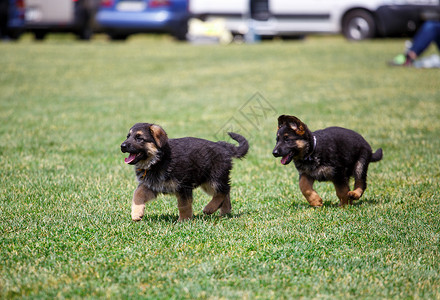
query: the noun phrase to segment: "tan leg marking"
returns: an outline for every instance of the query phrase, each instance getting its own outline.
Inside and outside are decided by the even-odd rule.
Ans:
[[[348,194],[349,197],[351,202],[353,201],[351,200],[358,200],[362,196],[364,191],[366,187],[366,183],[364,180],[360,179],[355,179],[354,191],[349,191]]]
[[[312,207],[318,207],[322,206],[323,202],[319,195],[316,192],[313,188],[314,179],[313,179],[306,175],[301,175],[300,177],[299,184],[300,190],[307,200]]]
[[[364,192],[362,188],[355,185],[355,189],[353,191],[349,191],[348,194],[349,197],[352,203],[352,200],[356,200],[360,199],[360,198]]]
[[[144,215],[145,203],[155,198],[155,194],[150,190],[144,186],[140,184],[135,191],[133,196],[132,203],[131,216],[133,221],[140,221],[141,219]]]
[[[212,214],[220,208],[226,200],[226,198],[230,198],[228,196],[224,194],[219,193],[214,195],[211,201],[207,204],[203,210],[204,213],[208,215]]]
[[[354,200],[358,200],[363,194],[367,186],[366,178],[366,174],[368,167],[368,165],[361,161],[356,162],[355,171],[355,175],[354,173],[355,180],[354,189],[353,191],[349,191],[348,195],[350,199],[350,201]]]
[[[338,197],[340,201],[339,206],[344,206],[348,204],[349,204],[349,198],[348,194],[349,192],[349,188],[348,184],[334,184],[337,196]]]
[[[178,221],[180,222],[186,220],[191,219],[193,216],[192,204],[193,200],[192,196],[184,196],[180,194],[177,194],[178,206],[179,213],[179,217]]]
[[[220,215],[222,216],[226,215],[230,213],[232,208],[230,197],[230,194],[228,193],[220,208]]]

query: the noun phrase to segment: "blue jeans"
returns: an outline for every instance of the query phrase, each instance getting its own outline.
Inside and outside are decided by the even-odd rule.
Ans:
[[[409,50],[415,52],[418,56],[424,52],[432,42],[435,42],[440,51],[440,21],[426,21],[422,26],[417,32],[413,39],[413,45]]]

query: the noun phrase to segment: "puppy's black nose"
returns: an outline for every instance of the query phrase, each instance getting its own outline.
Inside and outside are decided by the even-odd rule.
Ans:
[[[278,149],[274,149],[272,153],[274,157],[275,157],[279,156]]]
[[[123,153],[127,152],[127,145],[125,142],[121,144],[121,150]]]

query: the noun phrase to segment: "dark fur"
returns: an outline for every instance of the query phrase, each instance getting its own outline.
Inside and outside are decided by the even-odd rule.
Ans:
[[[322,206],[322,200],[313,189],[313,181],[331,181],[335,186],[337,195],[340,200],[340,205],[352,204],[352,200],[356,200],[361,197],[367,186],[367,174],[369,163],[380,161],[383,155],[382,148],[373,153],[371,147],[362,136],[351,130],[338,127],[331,127],[313,132],[308,129],[307,125],[294,116],[281,115],[278,120],[277,142],[273,152],[274,157],[282,157],[281,163],[286,165],[293,161],[300,175],[300,188],[303,194],[312,206]],[[350,176],[355,178],[354,190],[350,192],[349,183]]]
[[[244,157],[249,147],[247,140],[243,137],[235,133],[228,134],[239,143],[238,147],[225,142],[214,142],[202,139],[190,137],[172,139],[168,139],[167,134],[160,126],[147,123],[138,123],[131,128],[126,140],[121,145],[121,151],[130,155],[125,162],[134,165],[139,185],[134,194],[132,206],[132,220],[140,220],[144,213],[145,202],[154,199],[159,193],[174,194],[178,197],[179,220],[187,219],[192,217],[192,192],[196,187],[201,186],[205,192],[213,196],[212,201],[202,210],[207,214],[213,214],[219,207],[222,215],[229,213],[231,209],[230,196],[230,173],[233,157],[240,158]]]

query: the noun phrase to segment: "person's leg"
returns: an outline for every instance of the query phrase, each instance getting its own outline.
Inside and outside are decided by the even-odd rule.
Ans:
[[[432,42],[436,43],[436,45],[440,51],[440,21],[426,21],[422,26],[417,32],[413,39],[412,45],[405,54],[400,54],[395,57],[392,61],[388,62],[389,65],[394,66],[412,66],[414,61],[425,51]]]
[[[427,49],[431,42],[435,42],[440,50],[440,22],[436,21],[426,21],[418,31],[413,39],[413,46],[409,49],[408,56],[413,60],[420,55]]]
[[[436,22],[436,32],[437,34],[434,40],[434,42],[435,42],[438,49],[440,52],[440,21],[438,22]]]

